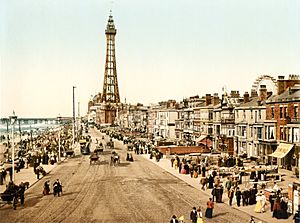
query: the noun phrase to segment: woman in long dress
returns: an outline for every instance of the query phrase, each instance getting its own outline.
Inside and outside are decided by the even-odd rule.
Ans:
[[[197,223],[203,223],[203,217],[202,212],[200,206],[197,210]]]
[[[258,195],[257,193],[256,199],[256,203],[254,211],[257,213],[261,213],[262,205],[262,197],[260,193]]]
[[[207,208],[205,213],[205,217],[208,218],[212,218],[213,211],[214,205],[214,203],[210,197],[209,200],[207,203]]]

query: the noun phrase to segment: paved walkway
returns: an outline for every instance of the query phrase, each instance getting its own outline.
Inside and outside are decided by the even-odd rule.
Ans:
[[[15,173],[15,184],[17,185],[21,183],[22,182],[29,182],[29,186],[31,186],[35,184],[38,181],[37,176],[34,172],[33,167],[27,167],[29,168],[24,168],[19,171],[21,172]],[[58,164],[56,163],[53,165],[41,165],[43,168],[47,173],[47,174],[53,170]],[[4,185],[0,185],[0,191],[2,194],[6,188],[6,184],[8,184],[9,180],[9,174],[7,174],[6,179],[6,181],[4,181]],[[40,175],[40,179],[44,178],[43,177],[41,173]],[[63,157],[62,160],[64,159]],[[42,192],[42,189],[41,190]]]
[[[204,190],[206,191],[201,190],[200,182],[200,178],[191,178],[190,175],[179,174],[179,170],[171,167],[171,163],[169,159],[164,158],[162,159],[158,162],[157,163],[155,159],[149,159],[150,155],[148,154],[143,154],[145,155],[140,155],[162,168],[176,177],[197,189],[200,190],[210,196],[211,196],[211,189]],[[250,215],[263,222],[282,223],[290,223],[293,221],[291,215],[289,219],[283,219],[279,220],[274,218],[272,218],[272,212],[270,212],[270,204],[268,204],[266,213],[255,213],[254,210],[255,205],[243,206],[237,207],[235,199],[233,202],[233,206],[232,207],[242,211]],[[224,193],[223,200],[223,202],[228,204],[228,202],[227,193]],[[284,173],[287,174],[289,173]]]
[[[21,172],[15,173],[15,184],[19,184],[22,182],[29,182],[29,187],[30,187],[35,184],[38,180],[36,175],[34,172],[33,167],[28,167],[30,168],[24,168],[19,171]],[[58,165],[60,164],[56,163],[53,165],[41,165],[46,172],[49,173]],[[6,180],[3,185],[0,185],[0,193],[4,192],[4,191],[6,188],[6,184],[8,184],[9,180],[9,173],[7,172]],[[76,156],[80,154],[80,148],[79,144],[76,144],[74,151]],[[65,158],[63,157],[61,159],[62,161],[60,162],[63,162]],[[43,177],[40,173],[40,179],[44,178]],[[42,192],[42,187],[41,190]]]

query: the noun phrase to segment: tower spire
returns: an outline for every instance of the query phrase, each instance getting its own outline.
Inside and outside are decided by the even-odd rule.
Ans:
[[[114,24],[113,16],[110,14],[108,19],[107,26],[105,32],[107,41],[106,54],[105,72],[104,77],[103,91],[102,94],[101,102],[108,103],[120,103],[120,99],[118,86],[117,75],[116,65],[115,48],[115,36],[117,31]]]

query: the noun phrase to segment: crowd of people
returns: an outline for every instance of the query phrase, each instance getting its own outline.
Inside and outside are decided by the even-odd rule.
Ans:
[[[213,202],[219,203],[223,202],[224,194],[226,194],[229,206],[232,206],[234,201],[238,207],[243,206],[254,205],[253,212],[259,213],[263,213],[267,211],[267,206],[270,202],[270,208],[268,208],[272,213],[272,217],[279,219],[288,219],[289,215],[288,211],[287,198],[281,193],[283,188],[279,188],[275,180],[272,192],[268,200],[263,190],[259,191],[257,182],[266,178],[266,171],[261,169],[261,165],[258,170],[251,168],[249,171],[248,177],[250,182],[254,184],[243,184],[243,180],[246,173],[244,166],[240,168],[241,171],[237,174],[233,173],[226,177],[224,173],[210,163],[210,160],[206,158],[202,158],[199,156],[195,159],[191,157],[174,155],[170,160],[172,168],[178,169],[178,174],[189,174],[193,178],[199,178],[199,182],[202,190],[211,189],[211,197]],[[233,159],[227,159],[227,163],[233,162]],[[220,158],[218,162],[219,164],[221,159]]]

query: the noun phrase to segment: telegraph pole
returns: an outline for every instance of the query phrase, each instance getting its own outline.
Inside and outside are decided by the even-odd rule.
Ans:
[[[76,86],[73,86],[73,142],[72,147],[74,150],[75,136],[75,90]]]

